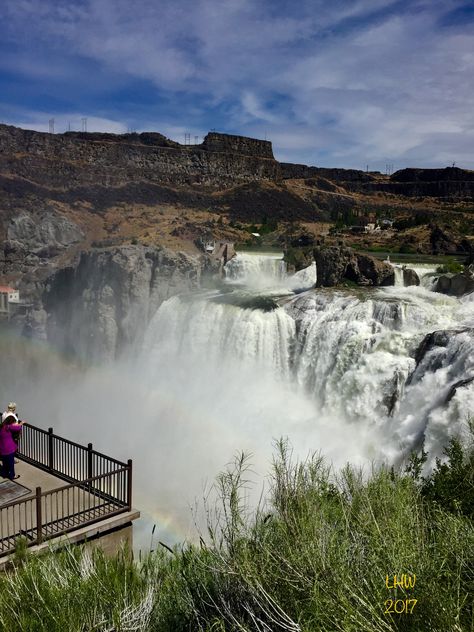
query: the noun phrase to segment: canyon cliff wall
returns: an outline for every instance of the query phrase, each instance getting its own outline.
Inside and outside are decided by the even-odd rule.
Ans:
[[[86,362],[113,361],[127,347],[136,347],[140,345],[149,320],[164,300],[175,294],[198,289],[201,285],[203,275],[218,273],[219,263],[205,256],[194,256],[161,248],[131,245],[112,249],[99,249],[81,253],[76,264],[59,269],[46,280],[40,303],[29,313],[25,326],[26,334],[46,339],[62,352],[72,354]]]
[[[59,191],[65,191],[82,187],[119,187],[145,182],[149,184],[173,187],[201,185],[213,187],[220,190],[230,186],[260,181],[281,182],[296,179],[322,178],[341,186],[348,191],[366,193],[380,191],[408,197],[470,198],[474,197],[474,172],[454,167],[442,169],[403,169],[389,176],[378,173],[352,169],[326,168],[279,162],[274,158],[271,142],[239,136],[210,132],[201,144],[182,145],[158,133],[121,134],[69,132],[62,134],[48,134],[0,124],[0,174],[3,180],[13,178]]]
[[[210,133],[201,145],[179,145],[158,134],[135,134],[117,135],[68,133],[54,135],[0,125],[0,172],[29,180],[48,188],[66,189],[91,185],[96,186],[115,187],[141,181],[165,185],[205,184],[223,187],[233,184],[257,180],[275,180],[281,177],[280,165],[273,157],[271,143],[242,137]]]

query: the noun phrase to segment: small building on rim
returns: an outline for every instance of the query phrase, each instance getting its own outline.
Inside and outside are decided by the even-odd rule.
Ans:
[[[0,313],[9,314],[11,310],[10,309],[10,304],[18,305],[20,301],[19,290],[8,286],[0,286]]]

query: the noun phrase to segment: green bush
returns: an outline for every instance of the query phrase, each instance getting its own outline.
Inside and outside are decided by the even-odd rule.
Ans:
[[[452,273],[452,274],[461,273],[464,269],[464,265],[452,259],[435,268],[436,272],[441,274]]]

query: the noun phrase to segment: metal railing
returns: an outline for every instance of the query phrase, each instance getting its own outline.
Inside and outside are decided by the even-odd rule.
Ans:
[[[31,464],[69,482],[75,482],[96,477],[128,465],[125,463],[94,450],[91,443],[85,446],[55,434],[51,427],[47,431],[24,422],[18,453],[18,457]]]
[[[25,537],[29,546],[91,524],[120,513],[130,511],[132,506],[132,460],[124,463],[93,450],[92,445],[84,446],[54,434],[51,428],[46,431],[25,422],[17,456],[22,460],[68,482],[68,484],[45,492],[38,486],[33,496],[0,506],[0,557],[14,551],[16,539]]]

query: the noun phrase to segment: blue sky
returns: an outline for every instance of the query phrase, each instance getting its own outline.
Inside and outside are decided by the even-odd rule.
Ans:
[[[277,159],[309,164],[385,170],[387,162],[396,169],[408,166],[444,166],[452,164],[474,169],[474,0],[74,0],[0,0],[0,121],[47,132],[49,119],[55,117],[55,130],[80,129],[82,116],[88,118],[88,131],[155,130],[183,143],[185,131],[200,138],[210,129],[272,140]]]

